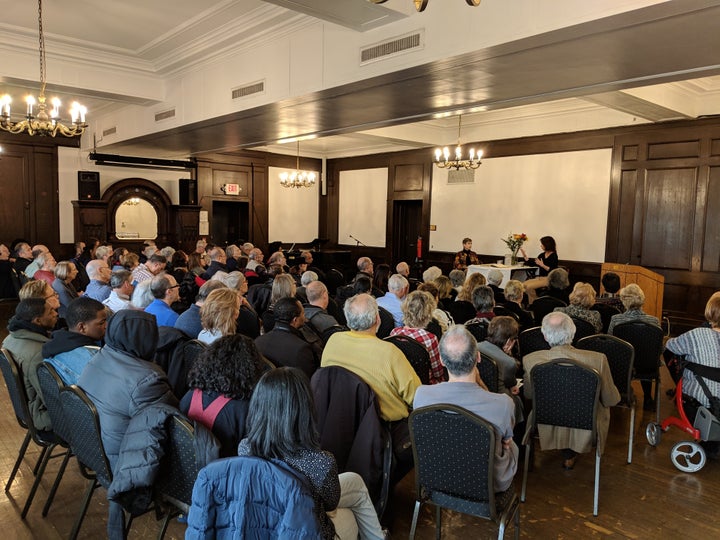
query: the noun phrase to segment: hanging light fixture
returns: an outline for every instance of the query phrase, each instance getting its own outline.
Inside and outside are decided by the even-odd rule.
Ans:
[[[316,176],[314,172],[301,171],[299,167],[300,157],[300,142],[298,139],[297,143],[297,147],[296,170],[291,173],[284,172],[279,175],[280,179],[280,183],[283,187],[290,188],[295,188],[310,187],[314,185],[316,180]]]
[[[416,11],[421,12],[425,10],[428,4],[429,0],[413,0]],[[482,0],[465,0],[468,5],[473,6],[479,6]],[[371,0],[369,1],[375,4],[381,4],[386,2],[388,0]]]
[[[33,95],[28,95],[25,100],[27,106],[25,119],[17,122],[12,122],[10,105],[12,100],[8,93],[0,97],[0,129],[15,134],[26,133],[30,135],[50,136],[54,137],[58,134],[68,137],[80,136],[88,126],[85,122],[86,108],[73,101],[70,111],[72,125],[66,126],[59,121],[61,101],[56,97],[51,100],[52,108],[48,110],[45,93],[46,83],[45,76],[46,66],[45,47],[42,18],[42,0],[38,0],[39,55],[40,63],[40,90],[37,101]]]
[[[481,149],[476,153],[474,148],[469,149],[469,159],[462,159],[462,148],[460,139],[461,129],[461,119],[462,115],[459,115],[458,138],[458,142],[455,151],[454,159],[450,159],[450,151],[448,147],[440,148],[435,148],[435,158],[434,162],[437,167],[442,168],[453,168],[457,170],[464,169],[476,169],[482,164],[481,160],[483,153]]]

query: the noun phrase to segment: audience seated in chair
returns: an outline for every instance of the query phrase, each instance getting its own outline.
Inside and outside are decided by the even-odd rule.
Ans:
[[[395,274],[389,278],[388,285],[388,292],[383,296],[377,299],[378,306],[382,307],[392,314],[395,328],[403,326],[403,317],[402,306],[404,298],[407,296],[409,288],[408,282],[402,275]]]
[[[571,345],[575,332],[575,327],[569,316],[563,313],[554,312],[544,317],[542,324],[542,334],[552,349],[533,352],[523,357],[525,398],[532,398],[532,382],[530,376],[532,368],[537,365],[555,359],[567,359],[597,371],[601,381],[600,396],[600,406],[597,417],[598,448],[601,455],[603,451],[608,432],[610,417],[610,408],[620,402],[620,395],[613,381],[611,372],[606,356],[600,353],[576,349]],[[573,469],[578,454],[588,452],[592,447],[593,443],[591,431],[539,424],[540,447],[550,449],[563,449],[563,466],[567,469]]]
[[[362,478],[355,473],[345,473],[338,475],[336,462],[332,454],[321,450],[317,434],[312,396],[307,378],[296,368],[279,368],[268,372],[260,379],[251,398],[248,420],[250,427],[247,437],[239,444],[238,455],[256,457],[284,462],[309,482],[315,503],[315,516],[321,525],[323,539],[333,539],[337,533],[340,538],[356,539],[359,533],[362,538],[382,539],[384,535]]]
[[[518,464],[518,448],[513,439],[513,430],[515,414],[515,405],[509,395],[491,393],[479,385],[479,376],[476,365],[481,358],[474,337],[462,326],[454,326],[442,338],[440,344],[441,359],[448,371],[449,381],[431,386],[423,386],[416,391],[413,407],[417,409],[431,405],[443,403],[459,406],[482,417],[493,425],[496,435],[496,441],[494,465],[495,492],[503,492],[511,487]]]
[[[94,299],[83,296],[72,301],[68,307],[66,317],[68,328],[54,331],[50,340],[43,344],[42,351],[43,358],[54,367],[59,376],[66,385],[77,384],[79,378],[86,365],[98,351],[106,332],[107,312],[104,305]]]
[[[210,293],[217,289],[224,288],[225,284],[221,281],[213,279],[205,283],[201,286],[193,304],[187,310],[180,314],[174,325],[175,328],[181,330],[190,338],[197,339],[203,328],[201,323],[200,310]]]
[[[579,282],[575,284],[572,292],[569,297],[570,303],[567,307],[559,307],[554,310],[562,312],[573,318],[584,320],[592,325],[596,333],[602,332],[602,321],[599,312],[590,309],[595,303],[596,295],[592,286],[586,283]]]
[[[429,354],[430,365],[429,384],[436,384],[444,380],[442,365],[440,361],[438,338],[432,333],[425,329],[432,319],[432,315],[436,304],[429,293],[422,291],[414,291],[407,296],[401,307],[403,316],[404,325],[393,330],[391,336],[402,335],[413,339],[425,347]]]
[[[223,336],[200,354],[188,374],[188,381],[190,388],[180,402],[180,410],[190,418],[202,424],[214,434],[221,444],[220,457],[229,457],[237,455],[237,446],[247,433],[247,417],[249,401],[255,386],[265,368],[257,348],[250,338],[240,335]]]

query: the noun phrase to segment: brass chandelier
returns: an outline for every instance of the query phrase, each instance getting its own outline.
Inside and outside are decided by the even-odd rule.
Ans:
[[[446,168],[459,170],[462,169],[476,169],[482,164],[481,160],[483,153],[481,149],[476,152],[474,148],[469,149],[469,159],[462,159],[463,152],[460,140],[461,128],[461,121],[462,115],[458,115],[458,140],[454,155],[454,159],[451,159],[449,147],[439,148],[435,148],[435,158],[434,162],[436,166],[442,169]]]
[[[298,139],[297,145],[296,170],[291,173],[284,172],[279,175],[280,179],[280,183],[283,187],[290,188],[300,188],[304,187],[308,188],[313,186],[316,181],[316,176],[314,172],[301,171],[299,166],[300,158],[300,142]]]
[[[12,122],[10,105],[12,100],[10,95],[6,94],[0,97],[0,129],[15,134],[26,133],[31,136],[36,135],[54,137],[59,134],[66,137],[81,135],[88,126],[85,122],[86,108],[74,101],[70,109],[71,123],[70,127],[59,121],[61,101],[56,97],[51,100],[52,109],[48,109],[45,93],[46,83],[45,77],[46,65],[45,47],[42,18],[42,0],[38,0],[39,55],[40,63],[40,90],[37,100],[32,95],[28,95],[25,100],[27,106],[25,119],[17,122]]]
[[[428,4],[429,0],[413,0],[415,8],[419,12],[423,12],[426,8]],[[482,0],[465,0],[468,5],[473,6],[479,6]],[[388,0],[369,0],[375,4],[381,4],[386,2]]]

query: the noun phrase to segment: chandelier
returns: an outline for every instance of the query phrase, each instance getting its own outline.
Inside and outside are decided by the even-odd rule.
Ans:
[[[31,135],[50,136],[54,137],[59,134],[68,137],[81,135],[88,126],[85,122],[86,108],[74,101],[70,109],[71,125],[67,126],[59,122],[60,107],[61,103],[57,96],[50,101],[52,108],[49,109],[45,94],[46,83],[45,76],[46,67],[45,46],[42,19],[42,0],[38,0],[39,55],[40,63],[40,90],[37,100],[30,94],[24,99],[27,105],[25,119],[17,122],[12,122],[10,109],[11,97],[7,94],[0,97],[0,129],[14,134],[25,133]]]
[[[280,179],[280,183],[283,187],[290,188],[295,188],[310,187],[314,185],[316,180],[316,176],[314,172],[301,171],[299,168],[300,156],[300,143],[298,139],[297,145],[296,170],[290,173],[284,172],[279,175]]]
[[[469,149],[469,159],[465,160],[462,159],[462,149],[460,141],[461,125],[461,119],[462,115],[459,115],[458,137],[458,141],[455,153],[454,159],[450,159],[450,151],[448,147],[440,148],[435,148],[435,165],[442,169],[446,168],[451,169],[453,168],[457,170],[464,169],[477,169],[481,164],[481,160],[483,153],[481,149],[476,153],[474,148]]]
[[[416,11],[421,12],[425,10],[428,4],[429,0],[413,0]],[[479,6],[482,0],[465,0],[468,5],[473,6]],[[375,4],[381,4],[386,2],[388,0],[369,0]]]
[[[122,204],[125,205],[132,206],[136,206],[140,204],[141,200],[139,197],[131,197],[123,202]]]

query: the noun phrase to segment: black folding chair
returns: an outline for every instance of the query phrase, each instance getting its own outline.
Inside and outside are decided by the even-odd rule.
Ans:
[[[530,328],[521,332],[518,337],[518,342],[521,358],[533,352],[540,350],[548,350],[552,347],[546,342],[541,330],[541,326]]]
[[[634,349],[634,368],[633,379],[643,382],[655,383],[654,397],[656,406],[656,421],[660,424],[660,402],[659,398],[661,357],[663,350],[663,331],[659,326],[639,321],[633,321],[619,324],[613,328],[613,335],[631,344]]]
[[[481,353],[481,361],[477,364],[477,368],[482,379],[490,392],[497,393],[499,389],[499,370],[497,364],[493,358],[485,354]]]
[[[384,337],[384,340],[391,343],[401,350],[416,373],[424,385],[430,384],[430,356],[428,350],[420,343],[412,338],[402,335]]]
[[[460,300],[449,303],[448,310],[453,319],[456,324],[463,324],[476,316],[476,312],[475,308],[471,302]]]
[[[155,493],[158,506],[164,510],[165,515],[158,538],[161,540],[165,535],[170,519],[181,514],[188,514],[192,499],[192,490],[199,471],[198,462],[196,452],[195,429],[188,419],[178,416],[173,416],[168,422],[168,436],[167,451],[161,463],[161,468],[155,487]]]
[[[536,325],[541,325],[543,318],[548,314],[554,311],[555,308],[560,307],[565,307],[568,305],[561,300],[551,296],[540,296],[529,306],[529,310],[533,313]]]
[[[95,406],[82,389],[75,385],[61,389],[60,400],[65,415],[72,428],[70,440],[71,448],[81,466],[81,470],[88,469],[95,474],[90,475],[85,470],[84,475],[90,479],[85,493],[80,511],[70,535],[71,540],[76,539],[85,516],[93,494],[96,489],[101,486],[107,490],[112,482],[112,472],[102,442],[99,417]],[[124,525],[125,537],[132,523],[132,516]]]
[[[527,430],[523,441],[526,447],[521,501],[525,502],[527,479],[530,457],[532,450],[533,435],[539,424],[591,431],[596,450],[593,516],[598,516],[600,461],[600,450],[597,444],[597,414],[599,405],[600,385],[600,377],[596,370],[582,366],[569,359],[556,359],[551,361],[533,366],[530,375],[532,386],[532,410],[527,423]]]
[[[478,343],[484,341],[487,337],[489,322],[485,320],[481,320],[473,321],[472,320],[465,323],[466,329],[471,333]]]
[[[436,538],[440,538],[441,528],[441,507],[491,520],[499,525],[498,538],[503,538],[508,521],[514,517],[515,539],[519,538],[520,528],[519,502],[513,486],[503,493],[496,494],[494,487],[494,463],[496,439],[493,426],[482,418],[460,407],[447,404],[439,404],[414,410],[409,417],[409,427],[415,461],[416,501],[409,538],[414,539],[420,508],[424,502],[436,505]]]
[[[10,476],[4,491],[9,491],[29,444],[31,440],[41,448],[40,455],[33,471],[35,478],[25,504],[21,513],[21,518],[25,519],[38,488],[47,465],[50,459],[66,455],[65,448],[61,454],[53,454],[54,449],[63,442],[53,431],[39,430],[35,428],[29,408],[27,393],[24,385],[22,371],[9,350],[2,348],[0,356],[0,365],[11,400],[18,423],[27,430],[26,434]],[[58,475],[62,476],[63,466]]]
[[[603,326],[603,333],[607,333],[612,316],[616,315],[621,313],[620,309],[610,304],[602,303],[596,303],[590,309],[600,313]]]
[[[630,421],[627,462],[631,464],[634,438],[635,408],[636,401],[631,384],[634,360],[634,349],[631,344],[617,337],[603,334],[582,338],[577,344],[577,348],[603,353],[608,361],[614,383],[621,395],[621,400],[618,406],[630,408]]]
[[[394,319],[391,313],[382,307],[378,306],[379,315],[381,320],[381,323],[378,329],[376,334],[378,338],[383,339],[386,337],[388,337],[395,326]]]
[[[514,312],[508,309],[502,305],[496,305],[493,311],[496,316],[509,316],[513,318],[520,325],[520,317]]]
[[[575,317],[571,317],[572,320],[575,326],[576,330],[573,340],[573,345],[577,344],[580,339],[597,334],[595,328],[589,321]]]

